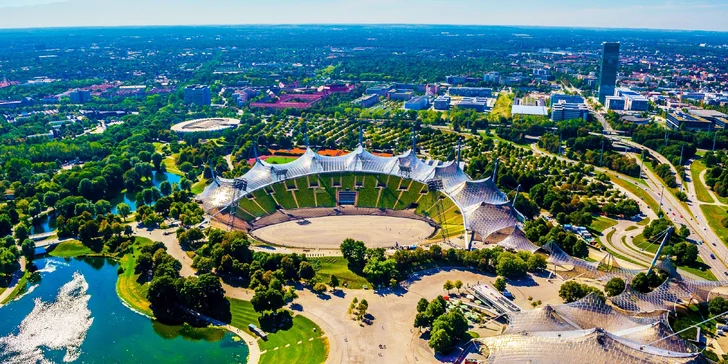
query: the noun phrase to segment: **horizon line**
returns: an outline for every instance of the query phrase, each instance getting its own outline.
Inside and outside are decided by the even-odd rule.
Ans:
[[[430,26],[453,27],[486,27],[509,28],[567,29],[594,30],[606,30],[610,31],[627,30],[652,31],[681,32],[728,33],[728,30],[685,29],[637,27],[636,28],[622,27],[591,27],[587,26],[547,25],[503,24],[459,24],[437,23],[240,23],[216,24],[212,23],[210,24],[146,24],[134,25],[130,24],[124,25],[77,25],[18,27],[4,27],[0,26],[0,31],[27,30],[49,30],[72,29],[100,29],[123,28],[140,28],[203,27],[271,27],[294,26],[376,26],[382,27],[401,26]]]

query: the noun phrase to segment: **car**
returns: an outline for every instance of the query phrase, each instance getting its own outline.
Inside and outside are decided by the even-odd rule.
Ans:
[[[716,259],[715,255],[711,253],[710,255],[711,259]]]
[[[712,243],[713,246],[718,246],[714,243]]]
[[[723,273],[726,274],[724,275],[728,276],[728,271],[727,271]]]

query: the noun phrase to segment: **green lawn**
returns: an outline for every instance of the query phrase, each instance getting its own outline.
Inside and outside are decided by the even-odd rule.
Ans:
[[[709,266],[705,264],[703,260],[699,256],[697,259],[697,267],[692,266],[688,266],[682,265],[677,267],[686,272],[693,274],[707,280],[713,281],[717,281],[717,279],[711,271]]]
[[[617,225],[617,221],[616,221],[612,219],[600,216],[592,220],[592,224],[588,227],[591,229],[598,232],[602,232],[613,226]]]
[[[191,189],[190,189],[193,194],[197,195],[203,192],[206,186],[207,186],[208,180],[204,178],[202,178],[196,182],[192,184]]]
[[[146,315],[153,317],[153,313],[150,307],[150,303],[146,297],[149,286],[147,282],[140,282],[139,277],[141,275],[135,273],[136,258],[139,254],[140,248],[145,245],[149,245],[153,243],[150,239],[142,237],[135,237],[135,243],[132,245],[133,249],[133,253],[124,255],[120,261],[120,267],[123,271],[118,277],[116,287],[117,295],[129,306],[133,309]]]
[[[165,165],[166,169],[167,172],[178,175],[182,176],[186,175],[176,166],[176,157],[174,156],[169,156],[163,159],[163,164]]]
[[[424,188],[423,184],[413,181],[404,181],[407,182],[411,182],[411,184],[408,184],[409,187],[407,191],[402,192],[402,193],[396,205],[395,204],[395,209],[405,209],[412,203],[416,202],[419,197],[421,196],[420,191]]]
[[[728,216],[726,212],[725,208],[715,205],[701,205],[700,207],[703,213],[708,221],[710,227],[718,236],[724,244],[728,244],[728,230],[721,224],[721,220]]]
[[[91,249],[84,245],[80,241],[74,240],[69,240],[61,243],[54,248],[49,254],[50,256],[59,257],[76,257],[94,253]]]
[[[285,183],[277,183],[272,186],[273,187],[275,200],[285,209],[293,209],[298,208],[291,192],[286,189]]]
[[[306,177],[296,178],[295,182],[298,189],[295,192],[296,200],[300,208],[309,207],[314,207],[316,206],[314,198],[314,191],[310,188]]]
[[[273,156],[268,158],[267,159],[266,157],[265,162],[271,164],[282,164],[289,163],[294,161],[298,158],[296,157],[289,157],[277,156]]]
[[[310,320],[300,315],[295,315],[293,319],[293,324],[291,328],[273,333],[267,333],[267,340],[258,339],[257,343],[262,351],[260,364],[287,364],[292,363],[311,364],[324,363],[328,355],[329,346],[328,342],[319,326]],[[257,321],[260,316],[254,309],[250,302],[229,298],[232,317],[231,325],[257,337],[247,326],[252,323],[260,328],[261,324]]]
[[[626,231],[630,231],[637,230],[638,228],[637,226],[631,225],[633,226],[629,226],[624,230]]]
[[[346,282],[347,288],[354,289],[361,289],[365,284],[370,288],[374,286],[368,282],[366,278],[357,274],[349,269],[347,260],[343,257],[324,257],[311,259],[312,263],[317,270],[317,275],[324,283],[328,284],[331,275],[336,275],[342,287]]]
[[[491,113],[492,120],[497,120],[501,115],[507,119],[511,119],[511,112],[513,101],[513,95],[505,92],[500,92]]]
[[[692,181],[695,187],[696,197],[700,202],[706,202],[713,203],[714,201],[710,193],[707,188],[702,182],[699,177],[701,172],[705,170],[706,166],[702,160],[695,160],[691,165],[690,169]]]
[[[264,210],[260,208],[256,202],[246,196],[239,199],[238,202],[238,207],[246,211],[255,217],[263,216],[267,214]]]
[[[390,209],[394,208],[400,193],[398,189],[401,182],[401,177],[390,177],[387,183],[387,187],[382,190],[381,195],[379,199],[378,207],[383,208]],[[385,178],[384,181],[386,181],[386,176],[381,176]]]
[[[11,293],[6,299],[1,302],[0,301],[0,305],[3,305],[13,300],[25,291],[28,283],[28,280],[31,274],[27,269],[22,277],[21,277]]]
[[[364,180],[364,186],[358,190],[357,207],[376,207],[377,201],[379,194],[379,189],[375,187],[377,186],[377,180],[378,182],[376,175],[371,174],[367,174],[362,176],[357,176],[358,181]]]
[[[253,193],[254,198],[255,196],[255,201],[268,214],[274,213],[276,210],[276,204],[272,197],[263,189],[259,189]]]

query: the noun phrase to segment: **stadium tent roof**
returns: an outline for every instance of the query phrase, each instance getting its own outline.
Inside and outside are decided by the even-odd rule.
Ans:
[[[467,230],[474,231],[484,238],[501,229],[518,225],[519,214],[510,204],[507,197],[490,178],[474,181],[464,172],[456,162],[422,161],[411,150],[401,155],[389,157],[377,156],[360,146],[350,153],[337,156],[321,156],[308,147],[302,156],[291,162],[283,164],[271,164],[258,159],[253,167],[241,177],[248,181],[246,190],[237,196],[244,196],[266,187],[285,180],[311,175],[329,173],[353,172],[385,174],[414,180],[424,184],[433,179],[442,180],[442,192],[450,197],[463,214],[464,225]],[[207,187],[199,197],[203,203],[203,207],[207,212],[220,211],[231,205],[234,194],[234,180],[216,177],[213,183]]]

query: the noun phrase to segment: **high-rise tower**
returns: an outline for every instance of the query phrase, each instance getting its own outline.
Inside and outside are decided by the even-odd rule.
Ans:
[[[619,58],[620,44],[619,42],[605,42],[603,45],[603,53],[600,72],[599,101],[604,105],[607,96],[613,96],[615,93],[615,88],[616,84]]]

